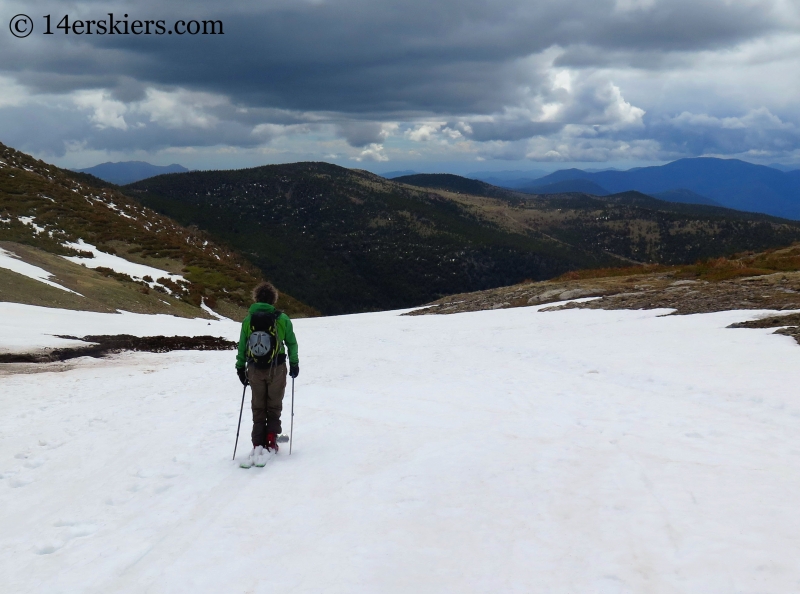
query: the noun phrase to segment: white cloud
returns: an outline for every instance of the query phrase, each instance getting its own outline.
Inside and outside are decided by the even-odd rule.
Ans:
[[[389,161],[389,157],[385,154],[383,144],[371,143],[354,159],[359,162],[367,161],[378,162],[384,162]]]
[[[112,99],[107,91],[101,90],[89,90],[74,92],[72,97],[75,104],[80,108],[93,110],[89,117],[90,121],[99,129],[113,128],[123,130],[128,130],[128,125],[124,117],[128,110],[127,106],[122,102]]]
[[[601,103],[606,105],[601,121],[594,123],[600,123],[615,128],[644,125],[642,119],[646,112],[642,109],[634,106],[623,98],[621,91],[617,86],[610,82],[596,90],[596,96]]]
[[[427,123],[419,124],[410,129],[405,132],[405,137],[415,142],[423,142],[431,140],[445,124],[445,122],[438,122],[434,123]]]
[[[209,111],[214,108],[230,104],[228,98],[216,94],[190,91],[183,89],[167,91],[150,88],[146,92],[146,98],[136,104],[136,111],[147,116],[151,122],[159,124],[167,128],[181,128],[185,127],[210,128],[218,123],[219,119]]]

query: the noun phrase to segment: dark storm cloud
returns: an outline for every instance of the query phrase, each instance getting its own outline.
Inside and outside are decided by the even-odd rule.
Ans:
[[[252,126],[233,121],[215,122],[203,127],[184,126],[167,128],[150,123],[144,124],[143,119],[126,116],[128,126],[124,129],[109,127],[99,127],[90,121],[90,111],[72,109],[62,106],[28,105],[24,106],[0,108],[0,120],[3,124],[1,142],[22,150],[58,157],[63,156],[68,149],[65,139],[79,141],[83,150],[101,150],[125,152],[138,150],[155,151],[172,147],[203,147],[225,145],[245,148],[258,146],[271,137],[268,133],[260,135],[254,134]]]
[[[381,123],[377,122],[365,122],[353,121],[340,124],[336,126],[338,132],[340,136],[344,137],[349,144],[354,147],[363,147],[373,143],[380,143],[384,137],[382,133],[383,129]]]
[[[37,106],[26,106],[22,107],[8,107],[0,109],[0,121],[2,125],[0,132],[0,142],[26,152],[59,157],[66,153],[65,139],[83,139],[92,136],[94,131],[85,116],[70,109],[60,108],[41,109]]]
[[[585,0],[569,2],[514,0],[492,2],[461,0],[383,2],[351,0],[338,2],[186,3],[141,2],[124,10],[105,3],[85,4],[79,16],[86,18],[128,12],[131,18],[163,18],[169,23],[178,18],[218,18],[225,24],[225,36],[188,37],[98,36],[37,38],[32,44],[4,37],[2,49],[9,52],[6,68],[26,74],[23,80],[38,90],[63,91],[72,79],[74,88],[86,88],[87,83],[111,88],[123,77],[152,84],[173,85],[226,94],[236,103],[253,106],[363,114],[385,117],[401,114],[490,113],[507,104],[514,92],[513,62],[552,46],[592,48],[567,55],[562,61],[587,63],[587,55],[615,51],[620,59],[632,54],[698,50],[729,45],[783,27],[771,1],[727,3],[722,0],[671,0],[623,10],[612,0]],[[67,4],[51,3],[53,15],[65,12]]]
[[[169,26],[178,19],[220,19],[224,24],[225,36],[115,36],[34,35],[23,41],[0,35],[0,75],[10,76],[34,95],[62,97],[32,105],[0,106],[0,136],[20,139],[20,147],[62,155],[66,144],[101,150],[157,150],[168,147],[257,146],[286,133],[306,133],[327,125],[327,132],[360,149],[383,143],[387,134],[386,122],[448,121],[447,129],[477,143],[491,143],[491,154],[521,159],[525,139],[558,136],[571,124],[587,127],[583,132],[569,131],[570,138],[630,141],[656,138],[672,151],[735,148],[748,141],[775,146],[799,142],[792,132],[743,117],[741,125],[754,128],[749,132],[713,125],[688,127],[675,114],[649,113],[642,124],[643,110],[628,103],[610,83],[590,76],[598,68],[657,70],[697,62],[699,52],[723,50],[790,29],[795,22],[785,16],[798,7],[779,0],[545,0],[352,0],[166,3],[149,0],[130,5],[88,1],[83,3],[39,2],[36,7],[0,0],[0,15],[26,12],[90,19],[129,14],[129,19],[163,19]],[[553,68],[567,67],[581,74],[569,89],[553,86]],[[543,117],[545,104],[559,105],[553,116]],[[88,98],[74,97],[88,91],[99,93]]]

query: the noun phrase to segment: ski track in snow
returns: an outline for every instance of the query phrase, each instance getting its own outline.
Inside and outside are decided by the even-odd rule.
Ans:
[[[771,335],[772,330],[724,329],[763,311],[660,317],[665,311],[567,311],[539,313],[532,307],[444,316],[400,317],[394,312],[295,321],[303,370],[297,381],[294,452],[289,458],[287,443],[265,468],[239,469],[238,462],[249,453],[249,410],[245,410],[236,463],[231,458],[242,388],[233,373],[234,352],[126,353],[65,371],[0,376],[0,572],[5,592],[379,593],[438,592],[656,593],[784,593],[800,591],[800,514],[796,511],[800,484],[800,365],[800,350],[791,338]],[[287,390],[283,431],[289,428]]]

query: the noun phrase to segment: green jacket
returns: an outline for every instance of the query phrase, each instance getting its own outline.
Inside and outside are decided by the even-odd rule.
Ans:
[[[298,346],[291,320],[284,312],[277,319],[275,323],[279,346],[278,354],[285,354],[284,343],[288,349],[288,356],[289,362],[295,364],[299,363],[298,354]],[[236,369],[244,368],[246,364],[247,354],[247,342],[252,332],[251,321],[251,314],[261,311],[271,313],[275,311],[274,306],[264,303],[255,303],[249,307],[249,315],[243,320],[238,347],[238,351],[236,359]]]

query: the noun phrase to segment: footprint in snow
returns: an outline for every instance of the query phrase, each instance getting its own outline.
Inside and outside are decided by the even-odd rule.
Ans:
[[[109,497],[104,500],[104,503],[109,506],[113,506],[124,505],[128,503],[133,497],[133,496],[128,497],[124,496],[117,497]],[[132,489],[127,489],[130,491]]]
[[[20,488],[28,485],[35,481],[31,478],[27,477],[18,477],[10,480],[8,485],[12,488]]]
[[[34,552],[39,555],[48,555],[54,553],[62,548],[72,539],[89,536],[95,533],[98,529],[96,524],[89,522],[65,520],[61,520],[53,524],[57,528],[62,528],[60,538],[53,539],[40,543],[34,547]]]
[[[45,543],[41,543],[34,548],[34,552],[38,555],[48,555],[53,553],[62,548],[66,543],[62,541],[50,541]]]
[[[98,529],[97,525],[90,521],[60,520],[53,524],[54,527],[59,528],[68,528],[67,535],[69,539],[74,538],[78,538],[88,536],[95,533]]]

